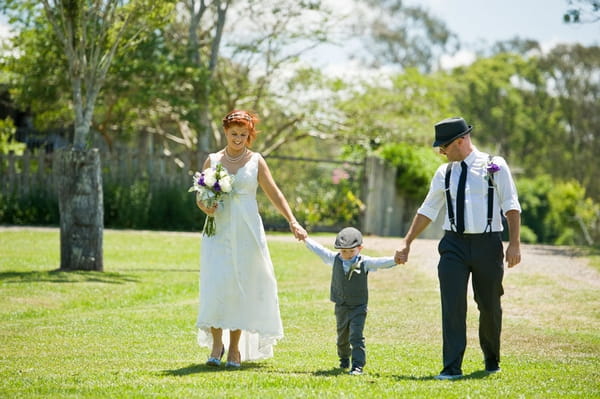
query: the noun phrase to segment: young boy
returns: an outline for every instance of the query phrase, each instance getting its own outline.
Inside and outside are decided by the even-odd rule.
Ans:
[[[352,359],[351,375],[361,375],[366,362],[365,343],[363,332],[367,314],[368,291],[367,280],[367,273],[382,268],[390,268],[396,265],[393,257],[371,257],[360,255],[363,240],[361,232],[357,229],[352,227],[343,228],[337,235],[334,245],[338,252],[331,251],[310,238],[305,239],[305,246],[316,254],[327,264],[333,267],[330,294],[331,301],[335,303],[335,311],[337,331],[337,349],[341,368],[348,368]]]

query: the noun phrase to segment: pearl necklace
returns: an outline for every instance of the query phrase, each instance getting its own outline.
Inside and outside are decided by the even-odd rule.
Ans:
[[[228,152],[226,148],[224,151],[224,154],[227,161],[231,163],[235,163],[241,160],[245,157],[247,152],[247,148],[245,148],[243,152],[239,155],[236,157],[231,157]]]

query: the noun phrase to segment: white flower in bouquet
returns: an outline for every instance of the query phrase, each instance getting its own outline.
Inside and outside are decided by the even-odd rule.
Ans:
[[[215,184],[218,180],[217,179],[217,174],[215,169],[211,168],[205,170],[202,174],[204,178],[203,179],[204,184],[206,187],[213,188]]]
[[[220,186],[222,190],[224,193],[228,193],[232,191],[233,187],[233,178],[229,175],[225,175],[219,180]]]

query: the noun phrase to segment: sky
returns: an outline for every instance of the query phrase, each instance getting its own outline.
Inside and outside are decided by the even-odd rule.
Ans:
[[[600,45],[600,22],[589,24],[564,24],[563,16],[568,7],[568,0],[405,0],[404,4],[420,6],[445,23],[448,28],[459,37],[462,47],[459,52],[442,58],[442,66],[447,68],[470,63],[475,58],[473,49],[484,44],[491,45],[498,41],[513,39],[517,36],[523,39],[533,39],[539,42],[545,51],[559,43],[580,43],[584,45]],[[329,47],[324,51],[320,48],[315,57],[327,72],[334,75],[347,73],[349,65],[344,53],[346,49]],[[343,9],[346,0],[325,0]]]
[[[482,44],[492,44],[501,40],[507,40],[517,37],[537,40],[546,51],[559,43],[580,43],[584,45],[600,45],[600,21],[592,24],[565,24],[562,19],[564,12],[569,8],[567,0],[404,0],[404,4],[421,6],[446,23],[447,27],[458,36],[462,46],[461,50],[455,54],[447,55],[442,58],[442,66],[446,68],[470,63],[475,58],[473,49],[478,45],[481,49]],[[350,47],[324,46],[306,55],[306,60],[321,67],[329,74],[346,74],[351,67],[347,54],[353,49],[350,42]],[[338,9],[345,11],[348,7],[348,0],[323,0]],[[8,34],[4,18],[0,18],[0,38]]]
[[[406,0],[407,4],[420,5],[445,22],[450,29],[458,34],[462,41],[466,43],[472,43],[482,39],[492,42],[511,38],[517,35],[522,37],[535,39],[543,43],[570,42],[579,42],[587,45],[600,42],[600,23],[572,25],[563,23],[562,17],[568,6],[567,0]]]
[[[585,45],[600,45],[600,22],[589,24],[564,24],[563,15],[569,6],[567,0],[407,0],[407,4],[419,5],[427,9],[434,15],[445,22],[448,28],[457,34],[464,48],[462,56],[468,57],[469,49],[483,41],[490,44],[502,40],[508,40],[518,36],[525,39],[533,39],[538,41],[544,49],[549,49],[559,43],[579,43]],[[458,54],[456,58],[460,59],[462,54]]]

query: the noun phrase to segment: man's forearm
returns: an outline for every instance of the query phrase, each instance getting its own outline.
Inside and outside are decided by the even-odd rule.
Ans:
[[[418,237],[427,226],[431,223],[431,219],[421,214],[417,213],[414,218],[408,231],[404,239],[406,245],[410,245],[414,239]]]
[[[516,210],[509,210],[505,214],[507,221],[509,232],[509,241],[511,244],[518,245],[520,244],[520,227],[521,221],[520,212]]]

